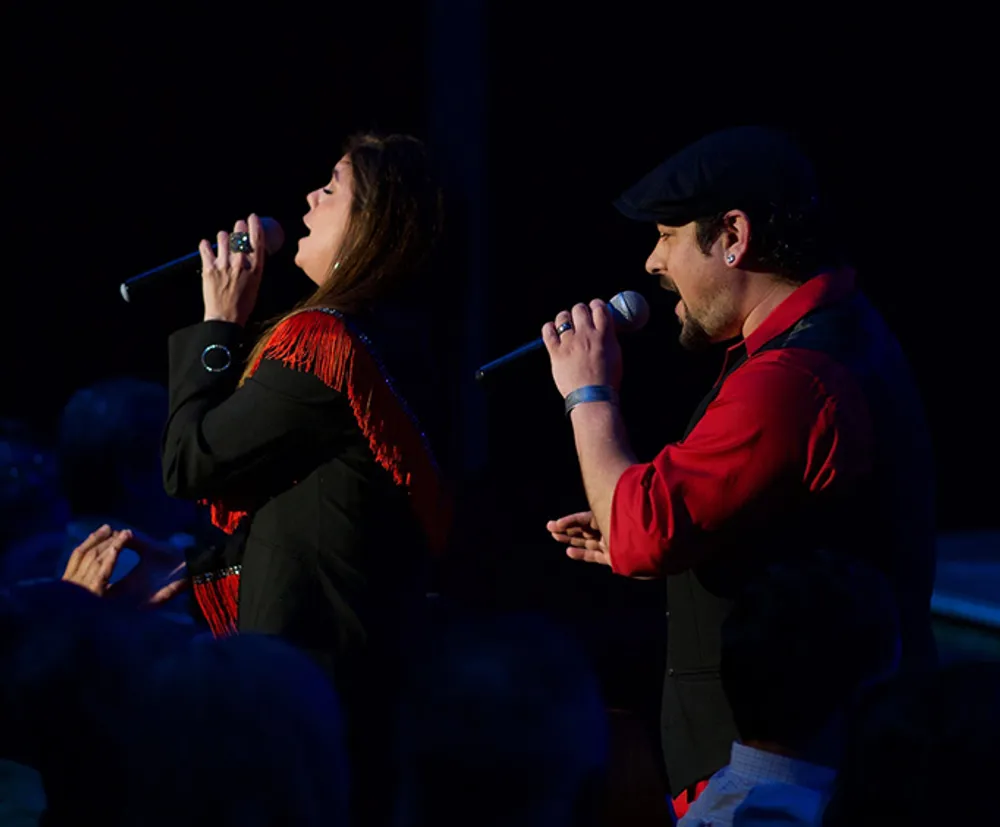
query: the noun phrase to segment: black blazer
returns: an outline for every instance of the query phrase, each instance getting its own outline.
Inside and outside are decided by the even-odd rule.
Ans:
[[[243,328],[224,322],[204,322],[176,332],[169,341],[170,414],[163,441],[163,477],[168,494],[181,498],[224,501],[249,514],[224,547],[190,560],[193,575],[233,565],[240,566],[237,630],[279,635],[313,655],[341,684],[379,641],[391,647],[408,613],[422,598],[427,545],[404,490],[377,461],[344,395],[314,376],[267,358],[242,386],[237,387],[246,347]],[[233,355],[232,365],[216,372],[205,369],[203,354],[210,345],[223,345]],[[225,364],[224,351],[215,348],[205,359],[213,368]]]

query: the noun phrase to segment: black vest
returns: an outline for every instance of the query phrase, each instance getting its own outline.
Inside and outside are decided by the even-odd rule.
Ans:
[[[874,563],[889,576],[901,606],[904,662],[920,665],[935,657],[929,607],[934,575],[934,492],[930,439],[920,398],[902,351],[880,316],[862,295],[856,291],[842,301],[811,311],[790,329],[767,342],[758,352],[785,348],[821,351],[849,370],[866,398],[874,428],[875,452],[871,477],[833,498],[807,494],[784,502],[779,511],[751,515],[712,538],[715,547],[710,560],[667,579],[668,631],[667,662],[662,711],[662,744],[671,789],[674,796],[728,764],[732,741],[739,738],[719,678],[721,626],[743,584],[769,564],[820,548],[839,550]],[[747,352],[732,355],[727,370],[698,407],[684,437],[693,430],[729,375],[747,361]]]

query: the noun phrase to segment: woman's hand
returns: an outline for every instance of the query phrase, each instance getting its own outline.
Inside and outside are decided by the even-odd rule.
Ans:
[[[203,239],[199,246],[202,263],[203,294],[205,309],[204,321],[219,320],[245,325],[256,303],[266,253],[264,232],[258,217],[252,213],[246,221],[237,221],[233,230],[233,238],[223,230],[219,232],[217,238],[217,250],[213,252],[210,242]],[[233,251],[230,245],[237,235],[244,233],[248,236],[250,251],[245,252]]]

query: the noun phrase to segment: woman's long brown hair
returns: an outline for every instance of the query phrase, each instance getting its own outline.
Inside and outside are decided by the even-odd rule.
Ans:
[[[319,307],[335,309],[347,314],[355,314],[369,309],[381,300],[420,286],[412,282],[424,276],[441,229],[442,194],[434,179],[424,146],[419,140],[407,135],[379,135],[364,132],[349,139],[344,151],[352,166],[353,196],[348,226],[343,241],[324,281],[312,295],[269,326],[258,340],[248,360],[244,379],[256,364],[275,328],[288,317],[305,309]]]

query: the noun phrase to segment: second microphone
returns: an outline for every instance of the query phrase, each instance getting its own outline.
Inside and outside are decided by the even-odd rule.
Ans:
[[[648,321],[650,313],[648,303],[642,295],[634,291],[622,291],[611,298],[608,304],[617,332],[627,332],[636,331],[644,327]],[[475,374],[476,380],[482,380],[489,373],[500,367],[544,346],[543,339],[538,339],[520,347],[480,367]]]

